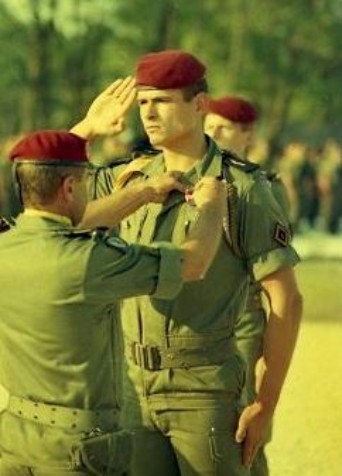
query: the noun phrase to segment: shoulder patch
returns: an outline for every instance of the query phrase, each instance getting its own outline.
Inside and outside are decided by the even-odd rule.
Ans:
[[[274,230],[273,239],[279,244],[284,247],[288,245],[291,240],[291,232],[283,225],[279,223],[278,222],[275,226]]]
[[[112,169],[122,165],[128,165],[131,161],[132,163],[132,157],[128,157],[126,158],[119,158],[111,160],[108,162],[100,166],[99,168],[103,168],[104,169],[108,168]]]
[[[246,173],[250,173],[261,168],[260,167],[259,165],[242,159],[236,154],[231,151],[227,150],[222,150],[221,152],[224,164],[229,166],[233,166],[245,171]]]

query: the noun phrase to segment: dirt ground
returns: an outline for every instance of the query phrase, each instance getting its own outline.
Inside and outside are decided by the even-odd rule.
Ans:
[[[342,305],[342,262],[319,265],[312,263],[305,264],[299,274],[304,296],[307,302],[300,336],[292,365],[276,415],[272,441],[268,446],[267,452],[269,457],[271,476],[342,476]],[[317,283],[317,276],[321,276],[322,281],[317,290],[313,283]]]

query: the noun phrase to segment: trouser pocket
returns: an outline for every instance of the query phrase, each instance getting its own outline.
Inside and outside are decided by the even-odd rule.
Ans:
[[[132,445],[131,438],[131,433],[125,430],[119,430],[121,431],[101,433],[97,432],[91,433],[73,445],[71,452],[72,468],[76,470],[86,470],[95,475],[100,476],[124,476],[127,472],[131,456]]]

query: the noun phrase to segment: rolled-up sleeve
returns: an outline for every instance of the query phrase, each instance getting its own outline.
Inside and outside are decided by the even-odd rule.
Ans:
[[[260,280],[273,273],[283,268],[290,266],[295,266],[300,260],[298,255],[291,245],[291,235],[290,226],[284,213],[272,194],[270,186],[266,180],[261,179],[256,181],[252,187],[244,194],[241,203],[240,215],[242,222],[242,240],[244,253],[249,270],[256,280]]]
[[[252,261],[252,267],[254,278],[258,281],[262,280],[265,277],[281,269],[289,266],[293,267],[300,261],[299,257],[295,250],[290,246],[284,248],[277,248],[270,251],[260,256],[254,261]]]
[[[181,268],[182,254],[180,249],[169,243],[160,242],[149,246],[128,244],[116,235],[96,243],[89,255],[85,279],[84,288],[86,295],[94,300],[110,303],[123,298],[144,295],[151,295],[160,299],[172,299],[181,290],[183,283]]]

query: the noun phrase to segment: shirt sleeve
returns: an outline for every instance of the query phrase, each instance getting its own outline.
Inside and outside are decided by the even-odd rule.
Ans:
[[[168,243],[156,243],[150,247],[138,245],[130,245],[117,236],[105,238],[95,245],[89,257],[86,276],[85,293],[94,300],[111,303],[122,298],[143,295],[151,295],[160,299],[173,299],[182,288],[183,282],[181,271],[182,251]]]
[[[241,195],[239,215],[241,220],[240,227],[242,247],[247,263],[248,267],[256,280],[260,280],[272,273],[282,268],[295,265],[299,260],[297,253],[291,245],[291,235],[290,226],[284,212],[273,195],[271,187],[267,180],[260,177]]]

